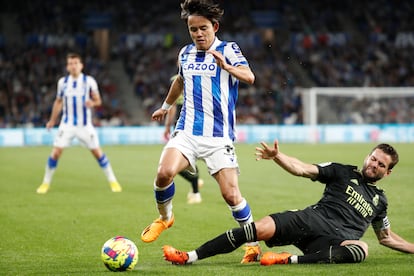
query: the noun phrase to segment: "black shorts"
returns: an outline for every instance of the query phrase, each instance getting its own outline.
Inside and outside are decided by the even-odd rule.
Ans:
[[[316,216],[311,207],[306,209],[297,211],[288,211],[280,213],[271,214],[276,226],[276,231],[274,236],[269,240],[265,242],[268,247],[288,245],[293,245],[297,247],[305,254],[313,253],[321,250],[327,248],[332,245],[340,245],[345,239],[332,234],[327,230],[326,223]]]

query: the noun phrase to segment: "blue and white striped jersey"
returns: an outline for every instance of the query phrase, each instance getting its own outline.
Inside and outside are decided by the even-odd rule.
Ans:
[[[97,82],[93,77],[81,73],[75,80],[71,75],[68,75],[59,79],[57,89],[57,98],[63,99],[63,104],[61,124],[72,126],[81,126],[92,125],[92,116],[91,109],[85,106],[85,102],[91,98],[91,93],[99,93]]]
[[[190,134],[198,136],[215,137],[227,137],[234,141],[235,139],[235,126],[236,118],[235,109],[238,96],[238,90],[239,80],[232,76],[226,71],[221,69],[217,64],[213,56],[203,51],[197,50],[194,44],[190,44],[181,49],[178,57],[179,65],[179,74],[183,77],[184,83],[184,104],[178,121],[176,127],[177,130],[182,130]],[[220,41],[217,37],[210,48],[216,50],[222,53],[228,63],[234,66],[242,65],[249,66],[239,47],[236,43],[232,42]]]

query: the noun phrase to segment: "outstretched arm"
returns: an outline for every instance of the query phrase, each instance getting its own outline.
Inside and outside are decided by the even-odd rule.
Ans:
[[[315,179],[318,175],[319,171],[316,165],[312,164],[305,163],[296,158],[287,155],[280,152],[279,147],[277,139],[274,143],[274,148],[270,148],[265,142],[261,142],[262,148],[256,146],[256,160],[264,159],[268,160],[272,160],[285,170],[290,173],[296,176],[300,176],[308,178]]]
[[[414,244],[407,241],[398,235],[396,233],[392,232],[390,228],[385,228],[387,229],[375,230],[378,240],[380,244],[392,249],[406,253],[409,253],[414,254]]]

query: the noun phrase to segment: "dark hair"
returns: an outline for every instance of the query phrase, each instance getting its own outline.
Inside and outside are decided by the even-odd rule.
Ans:
[[[190,15],[196,15],[205,17],[213,23],[218,23],[225,11],[217,4],[212,1],[208,0],[185,0],[181,5],[181,19],[187,21]]]
[[[379,149],[385,153],[386,154],[390,156],[392,161],[391,162],[389,165],[389,169],[391,169],[397,164],[399,160],[399,156],[396,150],[391,145],[384,143],[382,143],[373,148],[373,149],[371,152],[371,153],[377,149]]]
[[[68,53],[66,57],[67,59],[71,59],[76,58],[80,60],[82,63],[82,58],[80,54],[71,52],[72,53]]]

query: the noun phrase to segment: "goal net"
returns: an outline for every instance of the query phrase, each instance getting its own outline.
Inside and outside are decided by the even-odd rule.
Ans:
[[[414,87],[379,87],[375,88],[371,87],[316,87],[312,88],[298,88],[302,98],[304,124],[314,125],[323,124],[393,124],[414,123]]]

